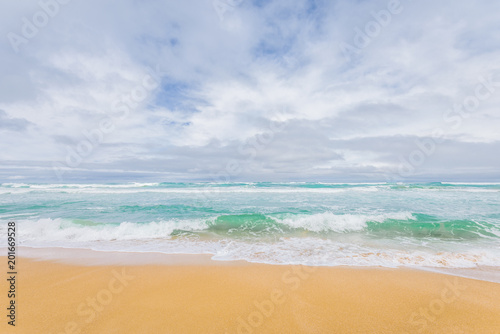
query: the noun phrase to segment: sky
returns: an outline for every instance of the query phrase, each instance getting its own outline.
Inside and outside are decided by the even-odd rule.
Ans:
[[[500,182],[500,1],[492,0],[476,2],[461,0],[425,1],[217,0],[160,1],[114,0],[1,1],[0,7],[0,183],[140,182],[145,181],[167,182],[202,181],[230,182],[247,181],[378,182],[452,181]]]

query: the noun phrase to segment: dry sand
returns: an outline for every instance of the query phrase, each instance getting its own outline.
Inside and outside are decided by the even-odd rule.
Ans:
[[[210,261],[198,256],[199,261],[175,262],[168,264],[139,264],[87,265],[47,260],[38,261],[26,258],[18,258],[16,313],[16,328],[7,325],[7,284],[2,284],[1,303],[4,315],[0,329],[1,333],[186,333],[500,333],[500,284],[434,273],[400,269],[372,269],[281,266]]]

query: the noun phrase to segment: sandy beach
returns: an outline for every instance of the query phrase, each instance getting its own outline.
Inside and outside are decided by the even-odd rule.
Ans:
[[[266,333],[500,333],[500,284],[434,273],[402,269],[285,266],[213,261],[204,256],[172,257],[165,258],[160,255],[117,254],[93,255],[93,259],[70,260],[74,253],[62,260],[48,259],[18,258],[16,313],[16,327],[8,326],[4,316],[1,333]],[[8,303],[6,293],[2,293],[2,306]]]

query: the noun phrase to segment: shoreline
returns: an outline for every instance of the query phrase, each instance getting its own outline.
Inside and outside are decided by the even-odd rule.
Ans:
[[[404,268],[340,267],[317,267],[257,264],[243,261],[213,261],[208,256],[192,255],[168,256],[164,254],[107,254],[77,250],[50,249],[54,258],[57,254],[60,259],[49,259],[47,250],[36,259],[23,256],[27,250],[20,246],[18,254],[18,271],[17,326],[12,328],[3,321],[0,332],[11,333],[155,333],[364,333],[495,333],[500,326],[500,284],[448,275]],[[7,295],[2,293],[1,304],[7,305]]]
[[[59,263],[96,266],[103,265],[142,265],[146,264],[155,265],[211,265],[230,266],[235,264],[244,265],[255,265],[288,266],[293,264],[270,264],[266,263],[250,262],[243,260],[237,260],[225,261],[212,259],[213,254],[170,254],[159,252],[142,252],[120,251],[96,250],[81,248],[49,247],[38,248],[23,246],[17,246],[18,256],[35,260],[54,261]],[[500,283],[500,267],[493,267],[483,266],[471,268],[415,267],[401,266],[395,267],[373,266],[346,266],[319,266],[317,267],[334,268],[369,269],[396,269],[428,272],[484,281],[494,283]],[[0,247],[0,254],[6,254],[8,250],[4,247]]]

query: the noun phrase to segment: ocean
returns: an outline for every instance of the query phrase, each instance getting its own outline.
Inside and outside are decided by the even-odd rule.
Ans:
[[[245,260],[251,262],[275,264],[296,264],[326,266],[370,266],[436,268],[473,268],[481,266],[500,266],[500,184],[425,183],[421,184],[393,184],[383,183],[361,184],[304,183],[144,183],[116,184],[27,184],[3,183],[0,187],[0,230],[3,237],[7,232],[7,221],[17,222],[17,245],[38,248],[52,247],[81,248],[102,251],[154,252],[172,254],[211,254],[214,260]],[[6,237],[1,238],[0,246],[6,247]]]

